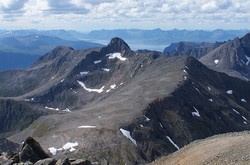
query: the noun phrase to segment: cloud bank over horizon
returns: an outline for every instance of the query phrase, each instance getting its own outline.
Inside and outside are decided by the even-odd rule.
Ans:
[[[180,1],[176,0],[121,0],[62,0],[58,1],[52,0],[0,0],[0,19],[2,28],[39,28],[51,29],[56,28],[82,30],[95,29],[135,28],[142,28],[146,29],[155,28],[161,28],[165,29],[174,28],[201,29],[216,29],[214,28],[241,29],[248,28],[250,24],[250,1],[246,0],[213,0],[209,1],[205,0],[184,0]]]

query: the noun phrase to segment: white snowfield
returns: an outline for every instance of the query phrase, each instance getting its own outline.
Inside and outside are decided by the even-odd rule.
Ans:
[[[110,86],[111,89],[115,89],[116,88],[116,84],[114,84]]]
[[[77,80],[77,81],[81,87],[82,86],[86,91],[91,92],[102,93],[104,89],[105,86],[103,86],[99,89],[95,89],[87,88],[85,84],[82,82]]]
[[[215,59],[214,62],[216,64],[218,64],[219,60],[217,59]]]
[[[103,71],[109,72],[111,70],[107,68],[102,68]]]
[[[124,129],[120,128],[120,130],[124,136],[131,140],[131,142],[135,144],[137,146],[135,139],[132,138],[130,134],[130,131],[128,131]]]
[[[244,103],[248,102],[246,100],[242,98],[241,101],[242,102],[246,102]]]
[[[67,108],[62,111],[66,112],[72,112],[68,109],[70,108]]]
[[[233,109],[234,112],[238,114],[240,114],[237,110]]]
[[[227,92],[226,93],[231,95],[232,93],[233,95],[233,90],[227,90]]]
[[[70,150],[70,152],[74,151],[76,149],[74,147],[78,146],[78,142],[73,143],[69,142],[67,143],[61,147],[65,150]]]
[[[77,128],[96,128],[96,126],[86,125],[82,125],[84,126],[80,126]]]
[[[117,58],[122,61],[126,61],[127,58],[121,56],[121,53],[117,52],[116,53],[112,53],[105,55],[109,57],[109,59],[113,59]]]
[[[52,147],[48,148],[49,152],[53,155],[56,155],[58,151],[69,150],[71,152],[75,151],[77,149],[73,148],[78,146],[78,142],[73,143],[69,142],[68,142],[60,148],[56,149],[58,148]]]
[[[45,106],[45,109],[57,111],[59,111],[59,108],[53,108]]]
[[[56,154],[58,150],[54,147],[50,147],[49,149],[48,147],[49,152],[53,155],[57,155]]]
[[[192,112],[193,117],[194,116],[196,116],[200,117],[199,111],[196,109],[197,108],[193,106],[193,107],[196,112]]]
[[[169,136],[166,136],[168,139],[174,146],[178,151],[179,149],[179,148],[177,144],[175,144]]]

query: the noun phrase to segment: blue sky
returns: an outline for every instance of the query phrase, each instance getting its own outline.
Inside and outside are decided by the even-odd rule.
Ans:
[[[0,0],[0,17],[1,29],[70,29],[82,31],[88,31],[96,29],[138,28],[143,29],[152,29],[156,28],[167,29],[171,29],[175,28],[180,29],[205,29],[205,30],[222,28],[223,29],[250,29],[250,0]]]

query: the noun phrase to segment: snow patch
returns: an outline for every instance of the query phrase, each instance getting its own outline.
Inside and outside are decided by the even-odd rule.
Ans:
[[[110,86],[110,89],[115,89],[116,88],[116,84],[114,84]]]
[[[86,75],[90,72],[88,71],[82,71],[84,72],[80,72],[81,77],[82,75]]]
[[[91,92],[93,92],[102,93],[105,86],[103,86],[99,89],[95,89],[87,88],[85,84],[82,82],[77,80],[77,81],[81,87],[82,86],[86,91]]]
[[[214,62],[216,64],[218,64],[219,60],[217,59],[215,59]]]
[[[246,100],[242,98],[241,101],[242,102],[246,102],[244,103],[248,102]]]
[[[59,108],[53,108],[45,106],[45,109],[57,111],[59,111]]]
[[[66,144],[61,147],[63,148],[58,148],[58,149],[54,147],[52,147],[48,148],[49,152],[53,155],[56,155],[58,151],[69,150],[71,152],[75,151],[77,149],[73,148],[78,146],[78,142],[73,143],[69,142],[67,143]]]
[[[211,102],[213,102],[213,99],[207,99]]]
[[[108,93],[112,90],[109,89],[105,91],[107,92],[105,93]]]
[[[145,126],[141,125],[139,126],[142,128]]]
[[[102,68],[103,71],[109,72],[111,70],[107,68]]]
[[[197,87],[194,86],[195,90],[201,95],[202,95],[200,91]]]
[[[187,78],[188,77],[184,76],[184,80],[187,80]]]
[[[23,99],[27,102],[32,101],[34,101],[34,98],[30,98],[32,99]]]
[[[67,108],[62,111],[66,112],[72,112],[68,109],[70,108]]]
[[[184,68],[183,71],[184,73],[188,73],[187,72]]]
[[[245,57],[247,60],[248,61],[244,64],[249,65],[250,61],[250,57],[249,57],[245,55]]]
[[[208,85],[207,87],[210,92],[211,90],[211,89]]]
[[[196,112],[192,112],[193,117],[194,116],[196,116],[200,117],[199,111],[196,109],[197,108],[193,106],[193,107]]]
[[[246,122],[247,120],[243,115],[242,117]]]
[[[151,120],[146,116],[144,114],[145,120],[147,122]]]
[[[113,59],[117,58],[122,61],[125,61],[127,58],[121,56],[121,53],[117,52],[118,53],[112,53],[105,55],[110,57],[109,58],[109,59]]]
[[[119,86],[123,85],[123,83],[122,81],[119,85],[121,85]]]
[[[101,60],[96,60],[98,61],[94,61],[94,65],[95,64],[101,63]]]
[[[62,83],[64,80],[63,78],[60,82]]]
[[[96,128],[96,126],[86,125],[82,126],[77,127],[79,128]],[[99,117],[98,116],[98,118],[99,118]]]
[[[70,152],[72,152],[76,149],[74,147],[78,146],[78,142],[73,143],[69,142],[67,143],[61,147],[65,150],[70,150]]]
[[[131,132],[124,129],[120,128],[120,130],[124,136],[131,140],[131,142],[135,144],[137,146],[135,139],[132,138],[130,133]]]
[[[240,114],[237,110],[233,109],[234,112],[238,114]]]
[[[49,152],[53,155],[56,155],[57,151],[58,150],[54,147],[50,147],[49,149],[48,147]]]
[[[160,123],[159,123],[162,128],[163,128],[163,125]]]
[[[179,149],[178,145],[174,143],[172,139],[168,136],[166,136],[168,139],[174,146],[178,151]]]
[[[244,120],[244,124],[247,124],[246,120],[245,122]]]
[[[227,92],[226,93],[231,95],[232,93],[233,95],[233,90],[227,90]]]

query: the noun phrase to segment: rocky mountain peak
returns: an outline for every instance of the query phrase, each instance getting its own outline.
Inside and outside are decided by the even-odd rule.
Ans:
[[[46,54],[38,59],[38,61],[33,64],[33,66],[38,64],[42,62],[45,62],[53,60],[59,56],[61,56],[66,55],[64,54],[70,51],[75,50],[71,47],[63,46],[58,46],[51,51]]]
[[[112,38],[110,42],[107,47],[107,48],[112,50],[115,51],[119,52],[122,51],[131,50],[127,43],[122,39],[117,37],[113,38]]]

